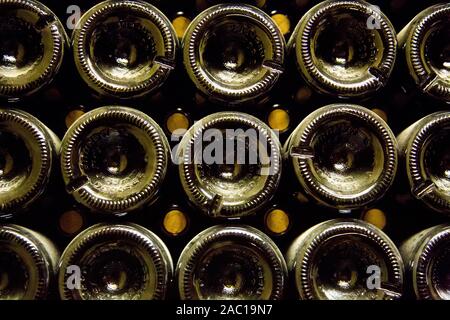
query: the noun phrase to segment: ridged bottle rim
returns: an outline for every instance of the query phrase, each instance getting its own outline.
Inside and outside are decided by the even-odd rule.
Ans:
[[[367,188],[369,191],[354,197],[337,197],[332,193],[321,187],[321,184],[315,179],[310,163],[310,157],[292,157],[292,163],[297,174],[297,177],[300,183],[309,193],[318,198],[327,205],[332,207],[349,208],[361,207],[379,199],[392,184],[394,180],[397,168],[398,158],[396,138],[386,123],[378,116],[373,112],[361,106],[350,104],[333,104],[318,109],[312,113],[304,120],[300,124],[294,131],[290,139],[290,150],[294,147],[307,150],[313,148],[310,144],[315,134],[323,124],[330,120],[334,120],[340,117],[344,119],[351,118],[364,121],[371,129],[381,141],[383,149],[384,159],[383,171],[380,177],[375,183],[375,187]],[[305,129],[299,129],[305,125]]]
[[[44,253],[39,248],[39,242],[32,235],[28,233],[26,228],[15,225],[0,225],[0,242],[3,241],[13,244],[15,244],[22,248],[31,257],[33,265],[31,267],[37,271],[36,275],[37,279],[30,279],[30,281],[36,281],[37,285],[36,290],[31,297],[23,297],[26,299],[45,299],[48,294],[51,270],[49,269],[48,260]]]
[[[443,243],[450,241],[450,225],[441,225],[426,235],[426,242],[422,244],[414,259],[415,267],[413,274],[415,277],[415,284],[414,288],[417,294],[420,299],[429,300],[433,300],[432,290],[429,286],[433,286],[432,279],[428,279],[428,270],[430,263],[435,256],[435,250],[440,248]]]
[[[413,191],[418,188],[429,187],[430,178],[426,175],[422,164],[422,160],[424,152],[424,145],[432,134],[441,127],[450,126],[450,112],[442,112],[440,113],[432,114],[420,120],[422,125],[418,132],[412,137],[410,146],[407,152],[407,166],[409,182]],[[431,189],[427,188],[425,189],[431,190],[425,193],[422,198],[425,202],[430,204],[431,207],[439,211],[450,211],[450,202],[440,196],[438,190],[435,188]]]
[[[339,235],[349,233],[363,236],[373,242],[383,253],[391,278],[393,288],[388,288],[389,292],[395,289],[392,296],[390,294],[388,299],[396,299],[402,295],[404,266],[399,251],[391,240],[382,231],[368,223],[354,219],[334,219],[322,223],[322,224],[315,226],[316,230],[306,230],[312,232],[312,238],[303,243],[304,254],[296,257],[297,262],[294,273],[297,288],[303,298],[311,300],[316,299],[314,285],[310,277],[310,268],[314,265],[315,253],[325,241]]]
[[[219,112],[208,116],[195,123],[185,134],[180,144],[183,148],[180,155],[181,161],[179,168],[179,175],[181,180],[186,187],[186,191],[191,202],[204,213],[213,217],[228,218],[233,218],[245,216],[252,214],[258,209],[271,199],[280,182],[282,157],[280,144],[278,139],[270,128],[260,120],[248,114],[237,112]],[[234,206],[223,206],[219,213],[212,213],[209,209],[213,202],[204,192],[203,188],[197,187],[198,178],[195,172],[196,165],[193,161],[193,150],[195,150],[196,141],[202,138],[203,131],[214,128],[223,123],[235,123],[246,127],[255,129],[259,135],[264,135],[265,139],[270,147],[271,165],[274,173],[267,175],[267,181],[262,189],[256,197],[243,204]]]
[[[411,64],[410,72],[413,73],[417,85],[429,94],[450,102],[450,86],[448,79],[447,83],[436,74],[430,70],[429,64],[428,62],[422,53],[422,46],[425,36],[432,25],[442,19],[449,19],[450,15],[450,5],[446,4],[439,4],[426,9],[421,13],[427,13],[423,18],[419,19],[410,32],[406,44],[406,55]]]
[[[270,265],[273,273],[273,282],[274,286],[269,300],[277,300],[282,299],[287,275],[287,266],[281,253],[275,243],[265,234],[256,228],[244,225],[238,225],[232,226],[228,225],[216,225],[201,232],[190,241],[183,250],[177,264],[177,273],[176,275],[178,283],[180,296],[182,300],[190,300],[197,299],[191,289],[191,282],[196,265],[196,261],[212,244],[224,241],[229,242],[235,239],[242,242],[250,247],[254,247],[260,250],[266,254],[266,258]]]
[[[0,218],[10,218],[15,212],[22,211],[30,203],[40,196],[48,182],[48,177],[51,171],[53,162],[52,157],[53,151],[49,142],[49,138],[45,131],[45,126],[35,117],[23,111],[16,109],[0,109],[0,123],[5,122],[13,123],[19,126],[22,130],[34,139],[30,142],[24,142],[31,155],[34,165],[39,164],[38,168],[29,173],[35,177],[28,177],[26,182],[21,185],[24,191],[20,197],[11,200],[0,204]]]
[[[196,7],[199,9],[203,10],[210,6],[212,6],[222,2],[221,0],[195,0]],[[268,0],[246,0],[244,1],[241,2],[247,4],[260,8],[264,7],[267,1]],[[232,1],[229,2],[232,3]]]
[[[157,123],[150,117],[144,113],[131,108],[119,106],[105,106],[93,110],[85,114],[74,122],[67,132],[62,141],[61,150],[61,166],[63,178],[66,186],[78,180],[83,180],[81,186],[77,186],[73,193],[82,204],[94,210],[111,213],[125,213],[134,209],[152,200],[158,191],[165,177],[170,157],[170,153],[169,144],[164,133]],[[80,170],[80,165],[78,161],[74,161],[74,155],[78,154],[78,147],[87,133],[95,127],[97,123],[102,123],[103,120],[116,120],[116,123],[126,123],[135,126],[144,132],[152,142],[156,152],[155,159],[155,171],[152,180],[145,187],[123,199],[115,200],[109,200],[98,197],[82,187],[89,183],[88,177],[83,176]]]
[[[152,92],[161,86],[175,67],[177,47],[178,46],[176,34],[171,23],[165,15],[156,7],[146,2],[138,0],[127,0],[121,1],[107,0],[96,5],[87,11],[81,18],[72,36],[73,53],[77,68],[85,82],[99,93],[110,97],[129,98],[139,97]],[[89,40],[98,20],[118,11],[127,12],[127,11],[146,18],[156,25],[164,41],[164,47],[165,55],[156,62],[159,66],[155,73],[145,80],[133,85],[128,82],[118,84],[101,76],[97,69],[91,61],[86,48]]]
[[[335,92],[339,95],[346,96],[362,96],[379,89],[385,85],[393,69],[396,58],[397,48],[397,42],[395,30],[391,23],[385,15],[365,1],[334,1],[328,0],[314,7],[307,12],[304,19],[308,19],[306,22],[300,21],[298,30],[294,33],[295,38],[297,63],[305,68],[307,73],[304,76],[318,83],[324,92],[330,94]],[[310,45],[310,40],[314,35],[314,29],[323,19],[323,17],[340,7],[344,7],[348,11],[354,10],[366,15],[368,19],[374,19],[379,22],[380,26],[378,30],[382,35],[387,46],[383,52],[383,58],[373,72],[368,69],[368,77],[365,81],[357,82],[337,81],[320,71],[313,61],[313,56]]]
[[[51,24],[52,50],[52,56],[48,64],[35,81],[25,83],[21,85],[5,86],[0,84],[0,96],[14,98],[33,93],[41,88],[52,80],[52,79],[59,70],[62,63],[64,52],[64,48],[67,36],[63,26],[54,13],[47,7],[41,3],[33,0],[0,0],[0,7],[9,6],[29,11],[39,16],[39,22],[46,23],[47,26]]]
[[[171,280],[173,272],[173,266],[171,256],[166,246],[158,236],[148,229],[132,223],[122,224],[113,224],[101,223],[92,226],[83,231],[72,240],[66,248],[61,256],[58,267],[59,271],[58,277],[60,297],[64,300],[71,300],[79,298],[74,296],[71,291],[66,285],[68,278],[71,275],[65,272],[68,266],[77,265],[78,260],[88,250],[94,245],[103,242],[109,242],[129,240],[142,250],[152,259],[156,272],[156,279],[155,290],[153,293],[153,300],[159,300],[164,299],[167,293],[168,285]]]
[[[244,102],[242,101],[258,98],[272,88],[277,81],[283,71],[284,58],[285,54],[285,41],[278,28],[271,18],[261,10],[255,7],[244,4],[237,5],[233,4],[220,4],[211,7],[202,12],[192,21],[185,34],[183,40],[183,60],[190,77],[200,91],[206,94],[217,98],[217,102],[224,100],[229,103]],[[267,67],[268,71],[264,77],[258,82],[250,86],[243,88],[224,88],[219,81],[210,78],[203,69],[197,58],[199,49],[198,44],[209,26],[222,17],[232,17],[237,16],[248,19],[251,23],[256,24],[265,30],[272,40],[272,51],[273,59]]]

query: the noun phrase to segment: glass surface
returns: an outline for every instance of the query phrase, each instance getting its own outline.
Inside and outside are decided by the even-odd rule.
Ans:
[[[101,21],[98,21],[90,36],[89,51],[90,58],[103,76],[116,83],[123,84],[126,82],[130,85],[136,85],[143,81],[147,80],[152,76],[155,58],[158,54],[163,55],[164,48],[160,42],[163,42],[160,32],[154,23],[147,19],[117,13],[109,16]]]
[[[104,1],[96,5],[83,14],[79,22],[79,27],[73,31],[72,41],[75,63],[79,73],[85,82],[100,95],[123,99],[136,98],[149,94],[161,86],[175,66],[176,62],[177,40],[175,31],[167,17],[152,5],[143,1]]]
[[[0,201],[4,202],[11,201],[17,194],[24,183],[29,178],[33,165],[33,161],[28,147],[23,139],[12,131],[10,126],[0,124]]]
[[[227,0],[226,3],[240,4],[244,3],[258,7],[262,7],[266,4],[266,0]],[[220,0],[195,0],[196,4],[198,8],[203,10],[210,6],[223,3],[226,1]]]
[[[450,137],[450,126],[439,127],[439,131],[429,136],[424,144],[423,151],[423,157],[421,157],[422,165],[424,171],[434,184],[437,192],[439,196],[450,201],[450,143],[449,145]]]
[[[447,21],[440,21],[434,24],[431,28],[427,29],[427,33],[425,37],[424,50],[425,59],[429,64],[434,72],[436,74],[450,85],[450,19]]]
[[[450,241],[448,240],[439,244],[439,249],[434,253],[427,271],[427,279],[429,279],[432,289],[431,293],[436,294],[439,299],[450,300]]]
[[[157,300],[165,298],[173,271],[172,259],[166,246],[155,234],[141,226],[129,223],[131,224],[96,224],[83,231],[73,239],[62,254],[58,279],[59,291],[61,298],[66,300]],[[81,272],[80,287],[67,287],[70,275],[64,272],[74,265],[78,266]]]
[[[243,134],[229,135],[226,130],[238,130],[237,124],[229,122],[216,127],[221,133],[224,138],[222,143],[223,149],[222,157],[215,157],[216,153],[212,154],[218,161],[210,164],[204,163],[195,165],[195,175],[200,189],[211,196],[220,195],[224,205],[228,206],[244,204],[257,195],[264,189],[266,184],[269,179],[269,175],[260,175],[264,168],[270,166],[270,151],[264,143],[258,139],[258,135],[244,133],[249,128],[243,128]],[[207,154],[204,149],[209,147],[205,142],[202,150],[202,154]]]
[[[0,300],[22,300],[45,299],[48,295],[51,281],[53,280],[54,272],[59,258],[59,254],[52,242],[40,234],[21,226],[10,224],[0,225]]]
[[[197,293],[199,299],[205,300],[238,299],[269,299],[272,289],[272,271],[270,265],[262,253],[248,244],[242,244],[231,242],[225,242],[212,245],[206,250],[196,262],[196,267],[193,277],[193,285]]]
[[[62,25],[55,15],[47,8],[37,1],[8,1],[0,3],[0,95],[12,99],[20,98],[36,91],[51,81],[60,67],[62,60],[66,38],[66,34]]]
[[[29,72],[38,66],[42,62],[44,47],[41,31],[37,29],[36,25],[27,19],[27,13],[22,13],[18,10],[7,10],[0,13],[0,68],[2,76],[7,77],[14,77],[21,76]]]
[[[338,235],[321,244],[314,254],[315,260],[311,275],[310,276],[315,288],[316,293],[320,299],[330,300],[379,299],[384,295],[383,291],[375,289],[368,289],[367,282],[367,278],[371,275],[367,273],[367,268],[372,265],[378,266],[381,271],[381,283],[388,282],[387,268],[384,255],[381,250],[370,241],[364,237],[355,235]]]
[[[260,231],[247,225],[215,225],[196,235],[186,246],[180,255],[177,267],[177,277],[179,293],[182,300],[257,300],[281,299],[284,293],[287,270],[284,258],[275,243],[266,235]]]
[[[268,70],[264,65],[264,62],[272,59],[272,50],[271,39],[265,30],[254,21],[247,17],[235,15],[231,15],[224,18],[218,18],[210,26],[202,37],[199,44],[200,52],[200,63],[211,79],[216,82],[225,87],[236,89],[250,86],[257,83],[264,77]]]
[[[26,263],[21,255],[26,254],[26,252],[18,247],[4,241],[0,241],[0,300],[16,300],[25,298],[29,287],[30,275]]]
[[[341,82],[350,83],[367,79],[370,68],[379,64],[383,57],[384,46],[382,38],[380,34],[381,30],[367,28],[367,15],[355,10],[343,8],[337,8],[327,13],[320,21],[311,39],[311,51],[313,55],[313,60],[316,65],[326,76]]]
[[[79,266],[83,273],[82,282],[82,289],[80,293],[82,300],[126,300],[141,299],[144,297],[150,298],[154,292],[156,279],[154,265],[148,258],[144,258],[144,253],[140,251],[139,247],[124,241],[112,242],[98,244],[88,249],[79,260]]]
[[[124,124],[114,124],[111,122],[103,122],[87,133],[85,138],[79,147],[79,163],[82,173],[88,177],[90,190],[100,198],[115,200],[119,200],[131,195],[142,190],[145,186],[149,184],[154,177],[157,165],[154,160],[156,156],[155,146],[145,132],[135,126]]]
[[[313,175],[324,189],[338,196],[350,196],[354,197],[361,193],[365,193],[371,189],[376,184],[384,169],[384,155],[383,148],[379,139],[367,125],[361,122],[353,120],[338,119],[329,121],[316,130],[316,133],[312,139],[311,144],[314,151],[314,157],[311,161]]]

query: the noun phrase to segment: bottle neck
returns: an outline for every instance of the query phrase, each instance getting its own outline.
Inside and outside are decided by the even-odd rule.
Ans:
[[[31,203],[37,199],[46,187],[51,173],[55,155],[57,156],[57,145],[59,141],[50,130],[35,117],[23,111],[16,109],[10,109],[6,110],[0,110],[0,120],[2,127],[0,138],[2,141],[0,149],[0,178],[2,186],[0,190],[1,207],[2,217],[8,217],[27,208]]]
[[[77,120],[65,135],[62,145],[63,177],[69,192],[81,203],[95,210],[117,214],[121,214],[138,208],[154,200],[166,174],[169,158],[169,145],[164,133],[157,123],[144,113],[128,108],[117,106],[108,106],[99,108],[87,113]]]
[[[167,287],[173,272],[172,260],[166,246],[155,234],[140,226],[132,224],[118,225],[98,224],[87,229],[80,234],[71,242],[62,255],[59,279],[59,291],[62,299],[89,300],[93,299],[98,300],[127,300],[131,299],[146,300],[156,300],[165,298]],[[82,276],[77,283],[72,283],[70,277],[71,266],[77,266]]]
[[[267,14],[256,8],[245,5],[224,4],[211,7],[195,18],[185,34],[183,42],[183,57],[185,66],[191,79],[200,91],[219,104],[234,104],[255,101],[263,97],[274,85],[283,71],[284,57],[284,40],[276,25]]]
[[[448,247],[450,240],[450,229],[448,225],[441,225],[424,230],[413,236],[403,243],[400,249],[409,269],[412,279],[414,291],[418,299],[433,300],[447,300],[450,296],[450,285],[448,281],[448,267],[450,263],[450,254]]]
[[[1,71],[0,97],[12,100],[19,99],[32,94],[39,90],[51,81],[58,71],[61,65],[67,40],[67,36],[61,23],[53,12],[42,4],[35,1],[20,1],[7,1],[0,4],[0,17],[0,54],[1,58],[0,63]]]
[[[195,3],[197,10],[202,11],[212,6],[222,3],[222,1],[214,0],[195,0]],[[265,0],[248,0],[244,1],[238,0],[240,1],[236,1],[230,0],[232,1],[228,1],[228,3],[232,3],[234,2],[238,4],[240,4],[245,3],[259,8],[263,8],[266,4],[269,1]]]
[[[343,104],[336,104],[321,108],[311,114],[293,131],[284,148],[286,155],[292,162],[294,170],[301,185],[307,192],[322,204],[340,209],[353,209],[372,202],[380,198],[392,184],[397,166],[397,147],[395,138],[392,132],[383,120],[374,113],[357,105]]]
[[[297,239],[288,251],[288,265],[294,275],[299,295],[303,299],[338,300],[366,299],[371,300],[398,299],[402,296],[403,273],[403,264],[399,253],[392,241],[383,233],[379,230],[366,223],[355,220],[337,219],[322,223],[308,230]]]
[[[280,146],[277,137],[266,125],[256,118],[247,114],[222,112],[205,117],[190,128],[183,138],[178,148],[179,172],[184,188],[189,198],[204,213],[214,217],[231,218],[238,218],[252,213],[266,203],[272,196],[278,186],[281,172],[280,161],[281,163]]]
[[[447,143],[449,132],[449,124],[448,113],[444,112],[439,112],[430,115],[420,120],[407,129],[399,135],[400,147],[406,157],[406,170],[413,195],[417,198],[422,200],[428,205],[438,211],[446,211],[450,204],[450,199],[448,196],[450,188],[449,156],[450,152],[447,147]]]
[[[47,296],[50,284],[56,270],[59,254],[56,248],[48,239],[37,233],[26,228],[14,225],[3,225],[0,230],[0,298],[8,300],[11,299],[43,299]]]
[[[320,92],[330,95],[341,97],[362,97],[373,94],[385,85],[393,69],[396,53],[396,35],[393,27],[385,15],[376,8],[363,1],[325,1],[315,6],[301,19],[289,41],[288,46],[295,54],[298,69],[307,82]]]
[[[450,13],[448,6],[443,4],[432,6],[418,14],[399,34],[400,45],[404,48],[406,59],[408,69],[418,88],[422,92],[445,102],[450,101],[450,78],[449,49],[448,44],[450,40],[448,17]]]
[[[175,31],[167,17],[155,7],[144,2],[126,1],[119,2],[105,2],[98,4],[86,12],[81,18],[78,25],[73,34],[73,42],[76,66],[83,80],[94,90],[101,95],[116,98],[135,98],[150,94],[162,86],[175,66],[177,47],[178,43]]]
[[[276,245],[265,235],[256,229],[246,226],[227,227],[217,226],[208,229],[196,236],[186,247],[181,254],[178,265],[178,281],[181,299],[252,299],[281,299],[286,275],[286,268],[284,260]]]

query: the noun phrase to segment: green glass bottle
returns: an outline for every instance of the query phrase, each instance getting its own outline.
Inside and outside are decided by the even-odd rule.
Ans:
[[[287,270],[283,256],[273,241],[266,235],[260,231],[250,226],[229,226],[219,225],[204,230],[190,241],[181,254],[175,271],[181,300],[276,300],[282,298],[287,278]]]
[[[85,230],[75,237],[63,252],[59,264],[58,284],[60,296],[63,300],[160,300],[165,298],[172,278],[173,266],[170,253],[161,239],[152,232],[141,226],[134,224],[97,224]]]
[[[288,250],[286,256],[286,260],[292,281],[300,299],[327,300],[392,300],[401,298],[403,291],[404,268],[402,259],[398,250],[394,244],[382,231],[370,224],[359,220],[351,219],[337,219],[324,222],[312,227],[296,238]]]
[[[68,39],[63,26],[54,13],[40,2],[33,0],[0,0],[0,97],[9,100],[16,100],[33,94],[52,81],[59,70],[63,60],[64,52],[68,43]]]
[[[43,193],[47,188],[52,173],[56,165],[59,154],[60,142],[58,137],[40,121],[30,114],[18,109],[0,109],[0,218],[9,218],[28,209]]]
[[[152,5],[143,1],[117,1],[109,0],[100,3],[88,10],[81,18],[72,35],[72,42],[75,64],[79,73],[88,86],[101,96],[124,99],[141,97],[153,93],[162,86],[175,67],[178,41],[174,30],[170,21],[162,12]]]
[[[284,70],[285,44],[284,38],[273,20],[267,14],[255,7],[242,4],[221,4],[209,8],[201,13],[192,21],[185,34],[183,41],[183,59],[185,67],[190,78],[200,92],[213,102],[228,105],[256,102],[266,96],[277,82]]]
[[[399,248],[404,260],[411,289],[416,298],[422,300],[450,300],[450,227],[447,223],[426,229],[408,238]]]
[[[328,0],[319,3],[309,10],[302,18],[294,30],[288,43],[288,48],[290,55],[296,62],[297,68],[303,79],[317,91],[332,96],[346,98],[364,98],[372,95],[385,86],[393,70],[396,57],[397,47],[396,32],[388,18],[376,7],[364,1],[340,1]]]
[[[403,54],[409,75],[416,85],[417,90],[425,94],[436,98],[448,103],[450,102],[450,13],[450,4],[446,3],[442,3],[430,7],[424,10],[411,20],[409,24],[402,29],[398,36],[399,47],[403,50]]]
[[[279,185],[281,174],[281,147],[277,136],[268,126],[258,119],[248,114],[236,112],[219,112],[208,116],[198,121],[186,132],[176,150],[180,178],[183,188],[191,203],[202,213],[215,218],[235,219],[254,214],[271,200]]]
[[[380,199],[387,191],[394,181],[398,160],[396,139],[388,125],[375,113],[359,105],[345,104],[333,104],[318,109],[306,117],[292,133],[286,142],[283,151],[289,165],[293,170],[300,184],[300,192],[307,195],[320,204],[341,210],[350,210],[366,206]]]
[[[431,114],[419,120],[406,129],[398,136],[399,148],[406,171],[411,191],[413,195],[435,210],[449,214],[450,212],[450,113],[444,111]]]
[[[53,282],[56,274],[59,256],[59,252],[52,242],[41,234],[21,226],[10,224],[0,225],[0,300],[28,300],[43,299],[47,298],[53,286]]]
[[[61,150],[61,165],[63,177],[67,190],[80,203],[95,211],[120,215],[130,211],[142,208],[156,200],[159,194],[159,190],[165,177],[170,159],[170,150],[168,141],[163,131],[155,121],[144,113],[131,108],[116,106],[107,106],[92,110],[79,118],[69,129],[63,139]]]

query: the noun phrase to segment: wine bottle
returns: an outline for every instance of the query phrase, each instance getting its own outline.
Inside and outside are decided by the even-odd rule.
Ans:
[[[33,0],[0,0],[0,98],[8,100],[16,100],[33,94],[52,81],[59,70],[63,60],[64,53],[68,40],[63,26],[54,13],[40,2]]]
[[[179,164],[179,176],[184,190],[192,204],[201,212],[211,217],[220,218],[238,218],[252,214],[269,202],[273,196],[279,184],[281,173],[281,159],[280,144],[277,136],[268,126],[258,119],[248,114],[236,112],[220,112],[208,116],[198,121],[186,132],[178,146],[176,153]]]
[[[406,129],[398,136],[399,147],[400,153],[403,157],[407,175],[412,194],[430,207],[440,212],[450,213],[450,112],[437,112],[422,118]]]
[[[184,64],[190,78],[200,92],[213,102],[228,105],[234,105],[249,102],[256,102],[265,97],[277,82],[283,72],[285,44],[283,36],[274,22],[267,14],[257,8],[243,4],[221,4],[209,8],[201,13],[193,20],[186,32],[183,41],[183,58]]]
[[[56,272],[59,256],[59,252],[53,243],[48,239],[42,235],[25,227],[11,224],[0,225],[0,300],[25,300],[44,299],[48,297]]]
[[[156,122],[144,113],[130,108],[117,106],[107,106],[92,110],[77,119],[64,136],[61,149],[61,162],[63,178],[68,192],[80,203],[95,211],[117,214],[123,214],[142,207],[156,200],[160,188],[165,176],[170,158],[170,151],[168,141],[162,130]]]
[[[273,241],[266,235],[260,231],[250,226],[224,226],[218,225],[204,230],[190,241],[181,254],[177,265],[176,276],[178,283],[181,300],[274,300],[282,298],[287,276],[286,264],[281,253]]]
[[[222,1],[218,0],[195,0],[195,6],[197,10],[202,11],[214,5],[216,5],[222,3]],[[266,4],[269,1],[265,0],[244,0],[246,1],[240,0],[228,0],[227,3],[235,3],[240,4],[244,3],[260,8],[264,8]]]
[[[82,78],[90,88],[102,96],[123,99],[141,97],[149,94],[161,87],[175,67],[177,46],[177,37],[170,21],[164,14],[151,4],[143,1],[118,1],[108,0],[95,5],[82,16],[72,36],[72,42],[75,64]]]
[[[400,251],[405,262],[408,279],[411,284],[411,288],[417,299],[430,300],[450,300],[450,268],[450,227],[447,223],[426,229],[414,235],[405,241],[400,247]]]
[[[286,261],[291,278],[300,299],[329,300],[385,300],[398,299],[402,296],[403,280],[403,263],[399,252],[392,241],[379,229],[368,223],[353,219],[335,219],[324,222],[312,227],[296,238],[288,250],[286,256]]]
[[[450,6],[448,2],[431,6],[419,13],[398,35],[399,46],[403,52],[406,65],[409,75],[420,92],[446,102],[450,102],[450,45]]]
[[[306,117],[293,132],[286,142],[283,151],[300,184],[300,192],[305,193],[320,204],[341,210],[350,210],[365,206],[381,198],[393,183],[397,167],[397,143],[394,135],[386,123],[375,113],[358,105],[346,104],[333,104],[318,109]]]
[[[59,263],[58,284],[60,296],[64,300],[157,300],[164,299],[172,279],[173,267],[170,253],[165,245],[158,236],[141,226],[134,224],[97,224],[85,230],[75,237],[63,252]]]
[[[52,173],[55,168],[59,154],[60,142],[57,136],[40,121],[30,114],[18,109],[0,109],[0,218],[9,218],[28,209],[43,193],[47,187]]]
[[[336,1],[328,0],[319,3],[308,11],[299,22],[289,40],[288,45],[289,54],[296,62],[297,68],[303,79],[317,91],[332,96],[346,98],[361,98],[370,96],[386,85],[393,69],[396,57],[397,43],[395,30],[388,18],[376,7],[364,1]]]

